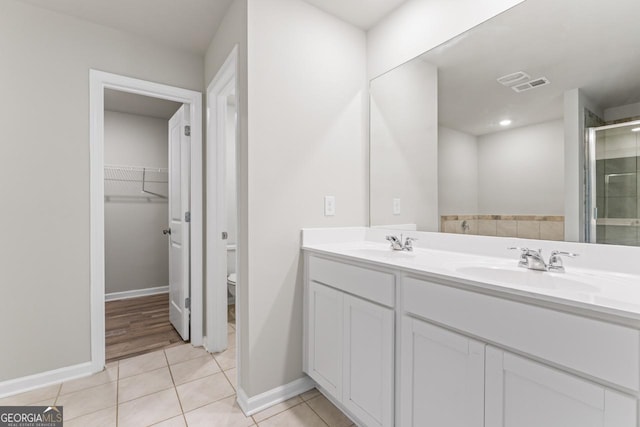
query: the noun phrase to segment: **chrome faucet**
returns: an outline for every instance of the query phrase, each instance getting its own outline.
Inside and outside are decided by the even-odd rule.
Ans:
[[[390,243],[391,249],[395,251],[413,251],[413,241],[417,240],[416,238],[408,237],[407,236],[403,243],[403,236],[401,233],[400,238],[393,235],[387,235],[386,238]]]
[[[542,249],[534,250],[526,248],[510,247],[509,250],[520,250],[521,252],[520,258],[518,266],[529,269],[539,271],[563,272],[565,271],[561,257],[562,256],[576,257],[578,254],[567,252],[562,252],[556,250],[552,251],[548,264],[544,260],[542,256]]]

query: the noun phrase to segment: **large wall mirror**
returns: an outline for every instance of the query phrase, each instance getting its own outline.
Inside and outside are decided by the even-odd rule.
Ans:
[[[613,3],[600,0],[527,0],[496,17],[371,81],[370,225],[430,231],[555,240],[576,240],[640,246],[640,120],[640,0],[619,0]]]

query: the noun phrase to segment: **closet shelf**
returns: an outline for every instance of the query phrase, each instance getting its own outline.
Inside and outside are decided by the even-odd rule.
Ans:
[[[168,169],[164,168],[136,167],[138,166],[119,166],[105,165],[104,170],[104,177],[105,181],[136,182],[159,183],[168,183]]]
[[[166,199],[168,195],[158,193],[156,189],[158,189],[158,185],[164,184],[168,184],[168,169],[164,168],[156,168],[132,166],[126,166],[104,165],[104,178],[105,184],[110,182],[115,184],[140,183],[140,189],[141,193]],[[149,191],[147,184],[152,184],[154,191]]]

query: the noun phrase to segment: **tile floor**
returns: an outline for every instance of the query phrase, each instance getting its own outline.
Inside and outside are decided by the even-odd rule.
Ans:
[[[202,349],[186,344],[110,363],[105,371],[92,376],[46,387],[18,395],[0,399],[0,405],[64,405],[65,427],[125,427],[162,426],[167,427],[182,426],[247,427],[251,426],[278,427],[345,427],[354,425],[348,418],[315,389],[246,418],[236,403],[235,333],[231,332],[229,336],[230,348],[224,352],[212,356]]]

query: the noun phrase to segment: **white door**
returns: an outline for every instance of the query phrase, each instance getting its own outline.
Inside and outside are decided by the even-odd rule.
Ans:
[[[190,289],[190,254],[189,249],[190,225],[188,220],[190,201],[190,188],[189,184],[190,172],[190,140],[188,128],[190,123],[188,106],[183,105],[169,121],[169,256],[170,321],[184,340],[189,340],[190,324],[190,311],[189,307]]]
[[[394,314],[393,310],[362,299],[344,294],[344,333],[343,404],[369,427],[391,427],[394,423]]]
[[[484,427],[484,344],[420,320],[404,316],[402,327],[403,331],[401,376],[402,400],[401,425],[415,427],[431,426],[444,427]]]
[[[334,289],[311,281],[309,285],[309,306],[308,333],[309,375],[321,386],[340,400],[342,394],[342,367],[343,361],[342,357],[343,331],[343,293]]]
[[[637,404],[634,398],[566,373],[492,347],[487,347],[486,356],[486,427],[635,427],[637,422]]]

